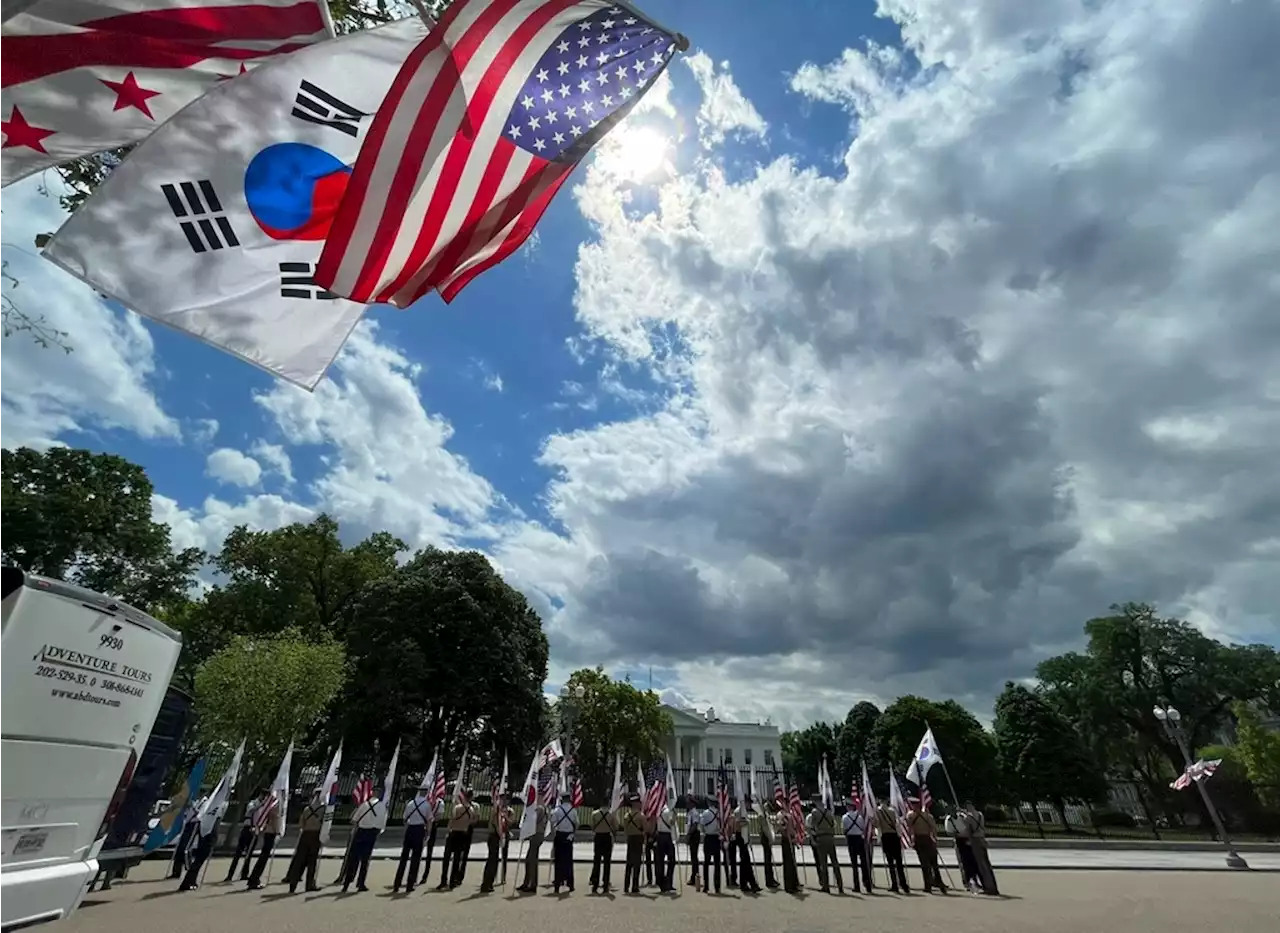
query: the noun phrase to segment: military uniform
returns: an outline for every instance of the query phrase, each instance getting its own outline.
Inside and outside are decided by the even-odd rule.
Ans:
[[[917,857],[920,863],[925,893],[930,893],[936,885],[944,894],[948,889],[941,879],[937,846],[937,826],[930,814],[919,809],[911,809],[905,819],[909,831],[913,833]]]
[[[184,872],[187,857],[198,828],[196,817],[201,806],[207,798],[200,798],[199,800],[189,803],[184,809],[182,817],[183,821],[182,829],[174,853],[169,878],[175,880],[180,878]]]
[[[699,880],[699,851],[701,839],[701,811],[696,802],[691,800],[686,815],[687,839],[690,851],[691,875],[688,884],[696,890]]]
[[[710,895],[713,881],[715,893],[720,893],[722,870],[721,826],[718,809],[709,806],[700,815],[704,855],[703,872],[703,890]],[[714,876],[711,872],[714,863]]]
[[[614,835],[619,827],[617,817],[609,810],[602,807],[594,810],[590,817],[593,839],[593,860],[590,878],[590,886],[594,894],[602,884],[604,893],[608,894],[611,889],[610,881],[612,856],[614,845]]]
[[[499,862],[506,850],[508,843],[508,833],[515,813],[506,802],[500,800],[495,802],[492,808],[488,825],[487,855],[480,888],[481,892],[492,893],[498,874]],[[503,875],[505,880],[505,869]]]
[[[462,881],[466,862],[469,857],[469,833],[475,821],[475,811],[467,795],[463,794],[453,807],[448,825],[448,835],[446,839],[446,849],[443,860],[441,881],[436,890],[456,888]]]
[[[569,796],[565,795],[560,803],[553,811],[550,818],[550,826],[553,837],[553,889],[557,894],[561,886],[565,886],[571,893],[574,889],[573,864],[573,844],[577,826],[575,814]]]
[[[677,831],[675,814],[665,803],[657,815],[654,827],[655,851],[657,866],[657,885],[660,891],[668,893],[674,889],[674,873],[676,869],[676,857],[675,840]]]
[[[887,802],[883,802],[877,807],[872,821],[883,851],[893,892],[910,893],[903,862],[902,841],[899,832],[899,825],[896,814]]]
[[[796,858],[796,843],[799,831],[794,817],[789,811],[781,810],[773,816],[775,830],[780,843],[783,874],[783,887],[787,893],[798,894],[801,889]]]
[[[731,843],[731,850],[737,848],[737,877],[740,890],[744,893],[759,893],[760,887],[755,876],[750,847],[750,811],[745,801],[738,809],[733,818],[733,835]]]
[[[237,865],[243,857],[243,861],[240,876],[241,881],[248,879],[257,839],[253,824],[254,815],[263,802],[263,798],[259,797],[253,800],[247,805],[240,829],[235,849],[224,882],[228,883],[234,880]]]
[[[188,891],[198,887],[201,869],[212,852],[217,834],[217,829],[224,806],[213,805],[209,808],[201,819],[195,821],[197,825],[198,840],[187,863],[186,872],[178,890]]]
[[[736,818],[737,800],[730,797],[730,808],[727,824],[721,827],[721,839],[727,871],[729,887],[734,887],[738,885],[736,832]]]
[[[623,829],[626,840],[626,858],[624,876],[624,892],[634,894],[639,893],[641,866],[647,828],[647,820],[637,805],[639,801],[637,797],[621,811],[619,822]]]
[[[985,895],[999,896],[998,886],[989,854],[985,832],[985,816],[981,811],[967,806],[960,815],[968,824],[970,845],[976,868],[978,880]]]
[[[375,796],[356,807],[351,819],[351,825],[353,833],[342,878],[342,891],[346,893],[351,883],[356,882],[358,892],[368,891],[366,884],[369,865],[377,838],[385,825],[381,802]]]
[[[854,891],[860,891],[860,877],[868,892],[873,890],[870,862],[870,826],[866,815],[859,810],[849,810],[842,816],[842,829],[845,836],[851,864],[851,880]]]
[[[417,878],[427,831],[427,824],[431,821],[433,808],[425,791],[420,791],[417,795],[406,803],[403,815],[404,837],[392,890],[399,891],[407,868],[408,874],[406,892],[412,892]]]
[[[771,890],[778,888],[779,884],[775,875],[773,857],[773,845],[776,834],[774,823],[766,809],[757,810],[760,816],[760,842],[762,849],[765,886]]]
[[[836,823],[834,815],[826,809],[824,805],[818,804],[812,810],[807,821],[808,828],[810,832],[820,890],[829,893],[832,873],[839,894],[843,894],[843,885],[834,842]]]
[[[250,890],[260,889],[263,885],[262,880],[272,856],[279,833],[283,828],[284,816],[278,808],[287,806],[287,801],[280,801],[276,806],[275,812],[268,811],[257,830],[260,846],[257,858],[247,880],[247,885]]]
[[[316,797],[303,808],[299,823],[300,834],[284,880],[289,885],[291,893],[296,893],[297,886],[305,872],[306,878],[306,891],[311,892],[320,890],[316,880],[318,862],[321,852],[321,833],[327,808],[324,802]]]
[[[427,881],[437,840],[439,827],[444,820],[445,801],[441,799],[436,801],[434,811],[427,823],[426,837],[422,876],[419,880],[419,885],[425,885]],[[447,867],[442,867],[442,873],[447,874]],[[444,859],[442,854],[442,864]]]
[[[538,857],[540,848],[545,836],[547,824],[547,810],[542,804],[535,804],[534,832],[529,838],[525,856],[525,870],[524,881],[517,890],[523,893],[536,893],[538,876]]]

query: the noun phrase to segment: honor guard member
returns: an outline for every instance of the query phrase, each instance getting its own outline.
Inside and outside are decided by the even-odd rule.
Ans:
[[[553,835],[552,849],[553,859],[553,891],[558,894],[561,887],[565,886],[571,893],[574,889],[573,864],[573,844],[577,827],[575,813],[569,793],[562,793],[559,804],[554,808],[550,817],[550,824]]]
[[[977,867],[970,839],[971,826],[961,810],[953,816],[947,816],[944,822],[945,831],[952,836],[963,886],[969,893],[976,893],[980,890]]]
[[[278,836],[278,830],[283,828],[284,814],[279,812],[278,808],[287,806],[287,800],[264,804],[266,811],[261,806],[255,814],[258,825],[256,829],[259,838],[260,846],[257,858],[247,880],[248,889],[257,890],[263,886],[262,880],[272,856]]]
[[[244,881],[248,879],[257,839],[254,827],[254,815],[263,802],[265,795],[259,792],[247,805],[241,824],[235,849],[224,882],[229,883],[234,880],[237,864],[243,858],[240,880]]]
[[[439,827],[445,820],[445,802],[442,798],[437,800],[431,814],[426,833],[425,853],[423,859],[423,869],[419,884],[424,886],[427,882],[432,862],[434,849],[436,846]],[[442,867],[442,872],[447,874],[447,868]],[[445,860],[442,853],[441,861],[443,866]]]
[[[316,788],[310,801],[304,806],[299,821],[299,836],[284,881],[289,885],[290,893],[296,893],[299,882],[306,876],[306,892],[314,892],[320,890],[316,882],[318,863],[321,852],[321,831],[324,823],[326,808],[323,788]]]
[[[736,810],[733,819],[733,834],[730,845],[738,850],[737,861],[737,874],[740,892],[753,894],[761,891],[755,875],[750,848],[750,795],[744,795],[743,801]]]
[[[471,801],[471,788],[464,788],[460,794],[457,802],[453,807],[448,826],[448,835],[446,840],[445,863],[442,867],[442,879],[436,890],[455,888],[461,883],[469,855],[469,833],[476,820],[476,812]]]
[[[841,821],[850,859],[852,888],[856,892],[861,891],[860,879],[869,893],[873,890],[870,860],[871,829],[866,815],[861,810],[850,807],[846,809]]]
[[[970,845],[982,891],[987,895],[999,896],[998,886],[989,854],[985,832],[986,827],[984,814],[974,806],[973,801],[965,801],[960,816],[968,824]]]
[[[676,849],[675,842],[677,834],[676,816],[667,803],[665,795],[654,822],[655,855],[657,867],[657,886],[662,893],[671,893],[674,889],[676,865]]]
[[[197,800],[189,802],[183,809],[182,818],[182,829],[174,852],[169,879],[174,880],[178,879],[183,875],[188,852],[195,837],[197,828],[197,816],[201,807],[208,797],[202,797]]]
[[[909,811],[905,819],[909,831],[913,833],[917,857],[920,863],[925,893],[931,893],[935,885],[943,894],[948,890],[940,875],[937,845],[937,828],[932,816],[920,808],[920,800],[916,797],[909,797],[908,802]]]
[[[419,789],[418,794],[406,803],[403,814],[404,836],[402,847],[392,888],[393,892],[398,892],[404,879],[406,867],[408,871],[407,883],[405,889],[407,894],[413,891],[417,877],[427,832],[427,824],[431,820],[432,808],[426,789]]]
[[[358,893],[368,890],[366,883],[369,865],[376,842],[384,824],[381,801],[372,795],[368,800],[360,804],[353,813],[351,823],[353,834],[347,857],[342,883],[342,892],[346,894],[351,883],[356,881]]]
[[[690,850],[691,876],[688,883],[696,892],[699,882],[699,850],[701,838],[701,811],[699,798],[689,795],[688,800],[688,807],[686,813],[687,842]]]
[[[645,881],[645,888],[654,886],[654,865],[656,849],[656,841],[655,828],[656,822],[653,818],[646,816],[646,833],[644,839],[643,858]]]
[[[819,799],[813,806],[806,822],[811,839],[820,890],[830,894],[830,882],[832,872],[839,894],[843,894],[843,885],[839,864],[837,859],[834,839],[836,828],[836,820],[833,814],[827,809],[823,800]]]
[[[735,842],[736,828],[736,815],[738,807],[737,797],[730,797],[729,804],[728,824],[721,827],[721,842],[724,849],[724,859],[727,866],[728,886],[732,888],[738,886],[737,865],[737,851]]]
[[[756,810],[760,817],[760,839],[762,850],[765,885],[768,890],[775,890],[779,887],[774,870],[773,851],[776,831],[769,802],[765,802],[764,806]]]
[[[187,862],[186,872],[178,890],[188,891],[198,887],[201,870],[212,852],[221,816],[225,809],[225,805],[215,805],[208,808],[201,818],[195,821],[198,838]]]
[[[592,893],[598,893],[598,888],[603,885],[603,893],[608,894],[611,890],[610,877],[615,834],[618,828],[618,817],[604,805],[592,811],[590,818],[593,835],[593,858],[590,882]]]
[[[783,872],[783,886],[786,893],[797,894],[801,891],[796,858],[796,842],[799,832],[799,827],[792,812],[787,808],[780,808],[773,816],[775,831],[781,847],[781,856]]]
[[[504,798],[500,797],[493,802],[488,822],[487,855],[480,888],[481,893],[492,893],[497,879],[500,859],[505,862],[504,854],[507,848],[509,831],[515,813],[509,805],[510,796]],[[503,883],[505,886],[505,864],[503,874]]]
[[[524,859],[525,865],[524,881],[516,890],[522,893],[536,894],[538,878],[539,851],[545,837],[548,823],[548,812],[545,806],[538,802],[534,806],[533,834],[529,837]]]
[[[896,814],[887,801],[881,801],[875,811],[873,821],[875,835],[879,838],[891,884],[891,892],[909,894],[910,891],[904,869],[902,842],[899,832],[899,825]]]
[[[700,822],[704,854],[703,875],[703,891],[708,894],[712,893],[712,884],[714,880],[714,892],[720,894],[722,871],[721,825],[718,808],[708,805],[700,814]],[[712,864],[714,864],[714,877],[712,873]]]
[[[640,795],[634,795],[628,798],[627,805],[622,809],[619,821],[625,834],[626,844],[626,856],[624,876],[624,893],[639,894],[640,878],[645,834],[647,826],[647,821],[640,808]]]

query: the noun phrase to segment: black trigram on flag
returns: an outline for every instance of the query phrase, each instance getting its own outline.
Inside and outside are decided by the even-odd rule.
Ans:
[[[368,116],[307,80],[303,80],[295,100],[295,105],[291,112],[293,116],[314,124],[331,127],[354,138],[358,135],[360,118]]]
[[[334,299],[338,297],[315,283],[314,278],[315,264],[307,262],[281,262],[279,266],[281,277],[281,296],[285,298],[310,299]]]
[[[238,239],[209,180],[161,184],[162,191],[190,246],[197,253],[240,246]]]

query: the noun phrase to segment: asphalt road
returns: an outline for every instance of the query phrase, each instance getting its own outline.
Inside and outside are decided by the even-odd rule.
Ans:
[[[554,896],[549,890],[518,899],[505,892],[489,896],[477,895],[478,866],[469,867],[465,886],[449,893],[418,889],[411,896],[392,896],[388,888],[395,864],[383,861],[372,865],[369,892],[342,896],[333,887],[312,895],[290,895],[277,883],[262,892],[248,892],[243,884],[208,883],[197,891],[178,895],[173,882],[162,880],[164,863],[142,864],[109,892],[90,894],[82,910],[56,928],[62,933],[239,933],[261,929],[277,933],[418,933],[426,927],[458,933],[492,933],[533,928],[609,929],[609,933],[802,933],[847,932],[986,933],[995,930],[1016,930],[1020,933],[1130,933],[1273,929],[1280,912],[1280,888],[1273,875],[1259,873],[1097,872],[1011,872],[1000,879],[1007,896],[990,898],[962,894],[839,896],[810,892],[798,898],[784,894],[708,896],[687,891],[681,896],[659,896],[649,890],[639,896],[593,897],[584,889],[585,871],[578,871],[579,887],[573,895]],[[210,878],[225,874],[225,861],[212,864]],[[320,880],[331,881],[331,871],[324,871]]]

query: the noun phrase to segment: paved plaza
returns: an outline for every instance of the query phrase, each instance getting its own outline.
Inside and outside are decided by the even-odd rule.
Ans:
[[[333,887],[316,894],[289,895],[279,883],[253,893],[240,884],[209,883],[193,893],[175,894],[176,883],[162,879],[164,862],[143,863],[109,891],[89,894],[84,908],[57,928],[62,933],[244,933],[258,930],[273,933],[418,933],[425,928],[460,933],[497,933],[502,930],[553,929],[564,923],[575,931],[605,929],[612,933],[825,933],[901,933],[905,930],[971,933],[1016,929],[1020,933],[1131,933],[1271,929],[1280,913],[1280,884],[1267,873],[1139,871],[1007,871],[1000,878],[1005,897],[989,898],[963,894],[895,896],[890,894],[834,896],[813,892],[797,897],[782,894],[709,896],[686,891],[680,896],[660,896],[649,890],[639,896],[592,897],[585,888],[586,870],[577,871],[579,889],[572,895],[556,897],[547,889],[534,896],[514,897],[508,891],[488,896],[478,895],[479,865],[470,866],[464,887],[449,893],[418,889],[411,896],[393,896],[388,889],[395,863],[381,860],[371,866],[369,893],[342,895]],[[208,877],[221,878],[227,862],[215,860]],[[324,863],[321,879],[332,881],[333,863]]]

